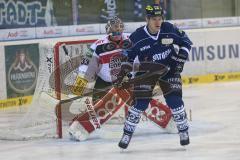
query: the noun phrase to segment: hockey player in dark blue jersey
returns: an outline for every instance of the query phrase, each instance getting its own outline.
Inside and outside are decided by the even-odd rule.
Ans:
[[[155,79],[152,85],[134,85],[134,95],[135,99],[134,104],[129,110],[124,126],[124,133],[119,143],[119,147],[125,149],[127,148],[143,111],[146,110],[151,99],[153,87],[158,81],[163,92],[164,97],[167,104],[171,109],[173,118],[176,124],[180,138],[180,143],[182,146],[190,144],[188,130],[189,127],[183,100],[182,99],[182,85],[181,74],[184,64],[188,58],[192,43],[184,31],[179,30],[178,28],[170,23],[164,21],[163,12],[160,6],[155,4],[146,6],[146,19],[147,25],[139,28],[129,36],[133,46],[127,53],[128,61],[121,66],[132,66],[134,59],[138,59],[140,65],[148,63],[160,64],[169,68],[168,72],[160,78]],[[123,74],[120,74],[118,80],[121,81],[126,74],[132,70],[128,68],[129,69],[124,69]],[[144,90],[144,96],[139,95],[139,90]],[[170,90],[166,89],[165,85],[163,81],[169,85]],[[178,51],[175,49],[178,48]]]

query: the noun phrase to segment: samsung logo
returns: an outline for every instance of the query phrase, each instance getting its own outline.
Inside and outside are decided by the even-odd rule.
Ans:
[[[234,59],[239,59],[240,57],[240,45],[238,44],[231,44],[227,45],[214,45],[204,46],[192,47],[191,52],[189,59],[191,61],[206,61],[204,60],[212,61],[217,60]]]

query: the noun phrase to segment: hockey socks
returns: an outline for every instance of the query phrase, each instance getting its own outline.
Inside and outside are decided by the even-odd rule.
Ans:
[[[183,145],[188,145],[190,143],[189,138],[188,130],[189,126],[188,125],[187,117],[183,104],[182,106],[174,109],[172,109],[172,115],[175,122],[178,130],[179,132],[180,140],[180,144]]]
[[[127,148],[131,140],[131,138],[134,132],[136,127],[139,122],[141,117],[142,111],[139,110],[133,107],[131,107],[128,112],[124,126],[124,132],[122,137],[118,145],[120,148],[125,149]]]

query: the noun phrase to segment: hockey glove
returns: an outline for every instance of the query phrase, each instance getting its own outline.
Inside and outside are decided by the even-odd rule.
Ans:
[[[179,52],[178,54],[174,55],[171,57],[176,63],[175,69],[175,73],[179,73],[179,74],[183,71],[184,65],[188,58],[188,54],[182,53],[184,52]]]
[[[133,68],[131,63],[129,62],[123,62],[121,66],[121,70],[119,74],[117,75],[117,79],[114,83],[115,86],[123,86],[121,85],[123,82],[123,80],[125,76],[128,76],[129,77],[131,70],[132,72],[132,68]]]

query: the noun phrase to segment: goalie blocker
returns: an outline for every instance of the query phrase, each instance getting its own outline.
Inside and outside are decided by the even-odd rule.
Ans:
[[[85,104],[87,109],[86,112],[76,116],[72,121],[72,122],[69,128],[69,133],[72,139],[79,141],[83,141],[87,139],[91,133],[93,133],[96,129],[100,129],[103,124],[104,124],[111,119],[111,118],[121,107],[125,107],[126,109],[131,105],[132,101],[132,95],[131,91],[124,89],[122,89],[112,88],[108,93],[93,106],[92,106],[91,102],[88,97],[87,99],[86,97]],[[169,108],[165,105],[153,99],[150,103],[150,104],[148,108],[143,114],[154,123],[158,126],[162,128],[166,128],[171,118],[171,112]]]

